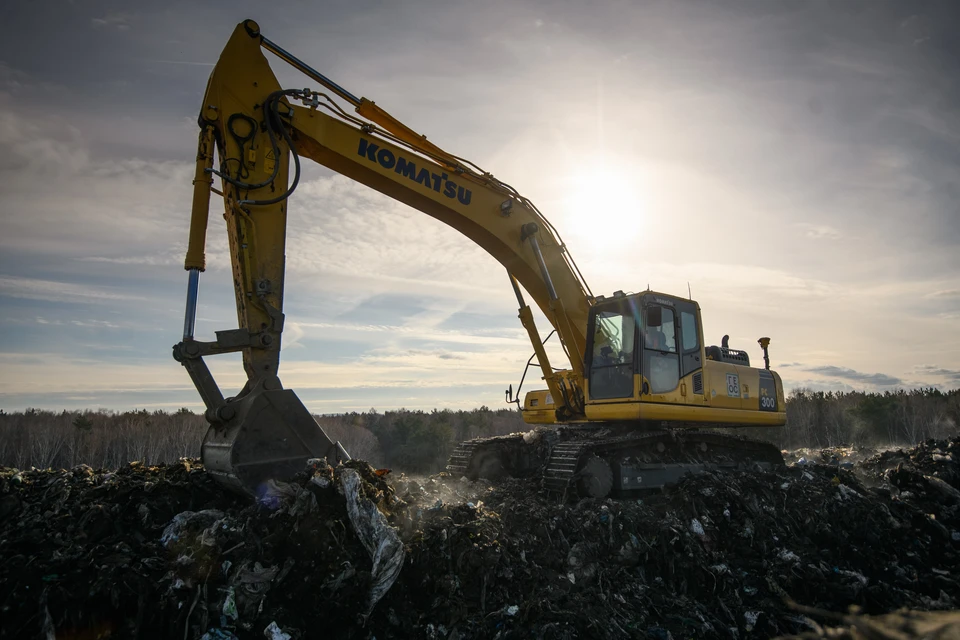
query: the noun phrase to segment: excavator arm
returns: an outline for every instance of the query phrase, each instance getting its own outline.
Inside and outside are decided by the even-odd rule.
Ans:
[[[358,98],[262,36],[255,22],[247,20],[235,29],[210,77],[202,107],[189,241],[185,265],[189,275],[183,341],[174,347],[174,357],[185,366],[205,403],[211,427],[202,449],[204,464],[228,486],[257,494],[269,479],[295,474],[309,457],[346,457],[342,447],[328,439],[293,392],[282,388],[278,375],[282,333],[286,220],[289,198],[299,183],[302,159],[310,159],[444,222],[483,248],[506,268],[520,307],[520,319],[527,330],[561,420],[583,418],[583,369],[589,308],[594,299],[555,229],[526,197],[469,162],[443,151],[365,98]],[[194,336],[199,274],[205,267],[204,248],[211,192],[223,197],[240,328],[217,332],[217,341],[201,343]],[[248,382],[234,398],[224,398],[204,362],[203,356],[241,351]],[[520,286],[528,292],[556,330],[571,368],[555,371],[547,356]],[[263,53],[265,48],[321,85],[318,90],[281,88]],[[351,104],[357,116],[341,107],[337,100]]]

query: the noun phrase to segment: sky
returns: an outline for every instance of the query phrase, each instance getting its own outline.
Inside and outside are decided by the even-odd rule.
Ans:
[[[235,24],[253,17],[267,36],[355,94],[366,96],[446,150],[474,161],[533,200],[559,230],[595,294],[651,289],[693,297],[701,306],[708,345],[724,336],[762,363],[757,337],[770,336],[771,362],[789,388],[880,391],[923,386],[960,388],[960,4],[953,2],[544,1],[248,2],[7,0],[5,37],[0,42],[0,396],[1,409],[201,409],[200,398],[169,350],[182,333],[186,275],[183,269],[199,108],[207,78]],[[318,166],[308,166],[290,205],[282,380],[317,414],[364,410],[501,407],[507,384],[516,385],[532,349],[517,319],[516,301],[503,269],[494,259],[444,224]],[[208,268],[201,278],[197,339],[236,326],[226,235],[214,201],[208,238]],[[227,396],[245,381],[237,356],[207,360]],[[310,86],[310,81],[270,59],[284,87]]]

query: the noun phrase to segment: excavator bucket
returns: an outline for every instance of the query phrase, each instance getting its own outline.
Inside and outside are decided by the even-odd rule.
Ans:
[[[288,481],[304,469],[309,459],[326,457],[330,463],[350,458],[339,442],[331,441],[294,392],[288,389],[268,390],[261,389],[230,405],[236,414],[224,423],[213,424],[208,431],[202,445],[202,460],[206,470],[227,488],[259,498],[263,496],[269,479]]]

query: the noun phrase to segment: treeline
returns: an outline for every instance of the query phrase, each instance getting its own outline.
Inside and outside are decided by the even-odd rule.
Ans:
[[[115,468],[135,459],[152,464],[198,456],[207,425],[202,415],[183,409],[173,412],[139,410],[123,412],[104,411],[60,412],[32,409],[22,412],[0,413],[0,464],[20,468],[68,468],[84,463],[94,467]],[[930,438],[944,438],[960,434],[960,390],[944,392],[932,388],[882,393],[793,391],[787,399],[788,422],[785,428],[735,430],[756,437],[764,438],[787,450],[802,447],[821,448],[843,444],[878,447],[914,443]],[[456,443],[476,437],[500,435],[528,429],[515,409],[493,410],[483,407],[470,411],[369,411],[315,417],[332,440],[340,441],[351,455],[376,465],[410,473],[431,473],[441,470]]]
[[[944,392],[934,388],[922,388],[909,391],[901,390],[881,393],[812,391],[807,389],[796,389],[787,399],[787,425],[783,428],[765,430],[763,437],[784,449],[794,449],[802,447],[821,448],[843,445],[878,447],[915,443],[932,438],[945,438],[960,434],[960,389]]]
[[[180,457],[197,457],[208,426],[203,416],[183,408],[173,413],[142,410],[120,412],[107,411],[57,412],[35,409],[11,413],[0,411],[0,464],[20,468],[69,468],[82,463],[95,467],[115,468],[135,459],[150,464],[176,462]],[[380,413],[372,409],[367,412],[315,417],[332,440],[339,441],[352,456],[366,460],[379,467],[390,467],[413,473],[427,473],[441,470],[455,443],[477,437],[504,434],[527,429],[517,411],[510,409],[492,410],[483,407],[472,411],[435,410],[431,412],[399,410]]]
[[[317,416],[318,421],[331,439],[340,441],[351,455],[368,461],[375,466],[401,470],[408,473],[432,473],[443,469],[451,451],[459,442],[473,438],[507,434],[530,429],[523,421],[518,411],[511,409],[490,410],[486,406],[470,411],[435,410],[431,412],[399,410],[381,413],[374,411],[327,416]]]
[[[203,416],[184,408],[172,413],[142,410],[123,412],[104,411],[56,412],[34,409],[28,409],[24,412],[7,413],[0,411],[0,464],[22,468],[70,468],[82,463],[99,468],[116,468],[136,459],[150,464],[175,461],[182,457],[199,456],[200,444],[208,426]]]

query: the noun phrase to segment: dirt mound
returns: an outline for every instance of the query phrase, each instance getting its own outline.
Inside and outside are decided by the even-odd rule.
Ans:
[[[766,637],[817,631],[814,622],[784,604],[788,598],[809,607],[841,613],[856,605],[864,614],[882,614],[904,607],[929,610],[957,608],[960,597],[960,507],[958,441],[923,444],[894,460],[888,451],[849,470],[831,464],[796,465],[776,472],[705,474],[688,477],[669,490],[628,500],[583,500],[567,505],[541,494],[533,480],[508,480],[492,485],[446,477],[384,479],[361,461],[334,468],[318,461],[291,483],[270,483],[255,504],[224,491],[193,461],[155,468],[134,464],[112,473],[81,467],[67,471],[0,471],[0,599],[3,609],[2,638],[56,637],[229,638],[577,638]]]

